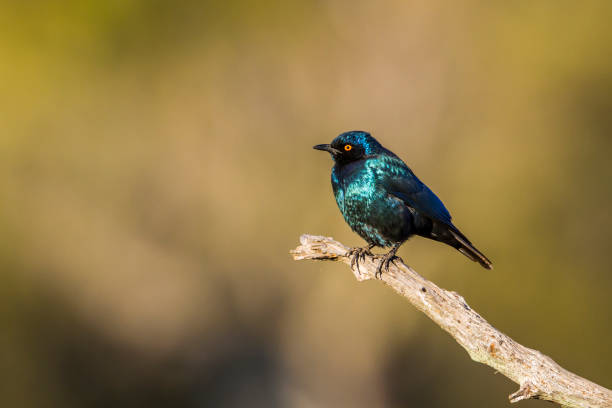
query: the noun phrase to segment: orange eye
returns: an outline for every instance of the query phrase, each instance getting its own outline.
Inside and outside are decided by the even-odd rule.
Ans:
[[[350,144],[346,144],[344,147],[344,150],[348,152],[349,151],[353,148],[352,147]]]

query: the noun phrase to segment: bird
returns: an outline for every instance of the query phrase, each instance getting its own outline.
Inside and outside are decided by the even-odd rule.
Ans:
[[[356,130],[342,133],[329,144],[318,144],[312,148],[330,153],[334,163],[331,173],[331,182],[336,202],[345,220],[352,230],[362,237],[368,245],[364,247],[355,247],[348,250],[347,255],[351,260],[351,267],[357,266],[359,272],[359,260],[364,260],[366,255],[375,256],[371,251],[374,247],[391,248],[387,253],[383,255],[375,273],[375,277],[381,277],[383,270],[389,271],[389,264],[398,258],[396,254],[401,245],[411,237],[415,235],[444,243],[456,249],[468,258],[487,269],[492,269],[492,262],[470,242],[468,238],[451,222],[451,215],[443,203],[413,172],[397,155],[384,147],[368,132]]]

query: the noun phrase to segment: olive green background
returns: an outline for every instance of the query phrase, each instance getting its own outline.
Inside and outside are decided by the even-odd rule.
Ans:
[[[416,237],[403,246],[399,254],[422,275],[460,294],[493,325],[525,345],[545,352],[565,367],[607,387],[612,387],[612,214],[612,55],[610,42],[612,2],[447,1],[197,1],[94,0],[1,2],[0,12],[0,405],[10,407],[504,407],[515,385],[489,368],[475,364],[453,340],[389,289],[376,282],[357,283],[344,265],[293,261],[288,254],[303,232],[332,236],[350,246],[364,243],[345,225],[333,199],[329,178],[331,158],[310,148],[346,130],[365,129],[405,160],[448,206],[458,227],[494,262],[495,269],[487,272],[448,247]],[[547,402],[527,401],[520,407],[546,407]]]

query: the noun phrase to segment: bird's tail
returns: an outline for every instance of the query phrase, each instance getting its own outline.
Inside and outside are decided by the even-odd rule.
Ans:
[[[447,244],[455,248],[460,252],[471,260],[478,263],[486,269],[492,269],[492,263],[488,258],[472,245],[468,238],[459,231],[454,225],[438,222],[434,222],[431,230],[427,237]]]
[[[470,241],[457,229],[452,227],[448,229],[448,231],[452,237],[452,242],[447,242],[452,246],[456,248],[457,250],[470,259],[475,262],[477,262],[486,269],[492,269],[492,262],[488,258],[472,245]]]

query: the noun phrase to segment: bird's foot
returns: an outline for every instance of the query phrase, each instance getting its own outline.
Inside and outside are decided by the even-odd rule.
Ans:
[[[347,257],[351,257],[351,269],[354,269],[355,265],[357,267],[357,271],[361,274],[359,267],[359,260],[364,261],[366,256],[366,255],[371,256],[376,256],[370,251],[375,245],[370,245],[366,247],[355,247],[348,250],[346,254]]]
[[[375,278],[382,278],[383,267],[387,273],[389,270],[389,265],[393,263],[394,265],[395,260],[399,260],[402,262],[404,261],[398,256],[396,256],[397,249],[399,248],[399,244],[386,254],[381,257],[381,261],[379,264],[375,273]]]

